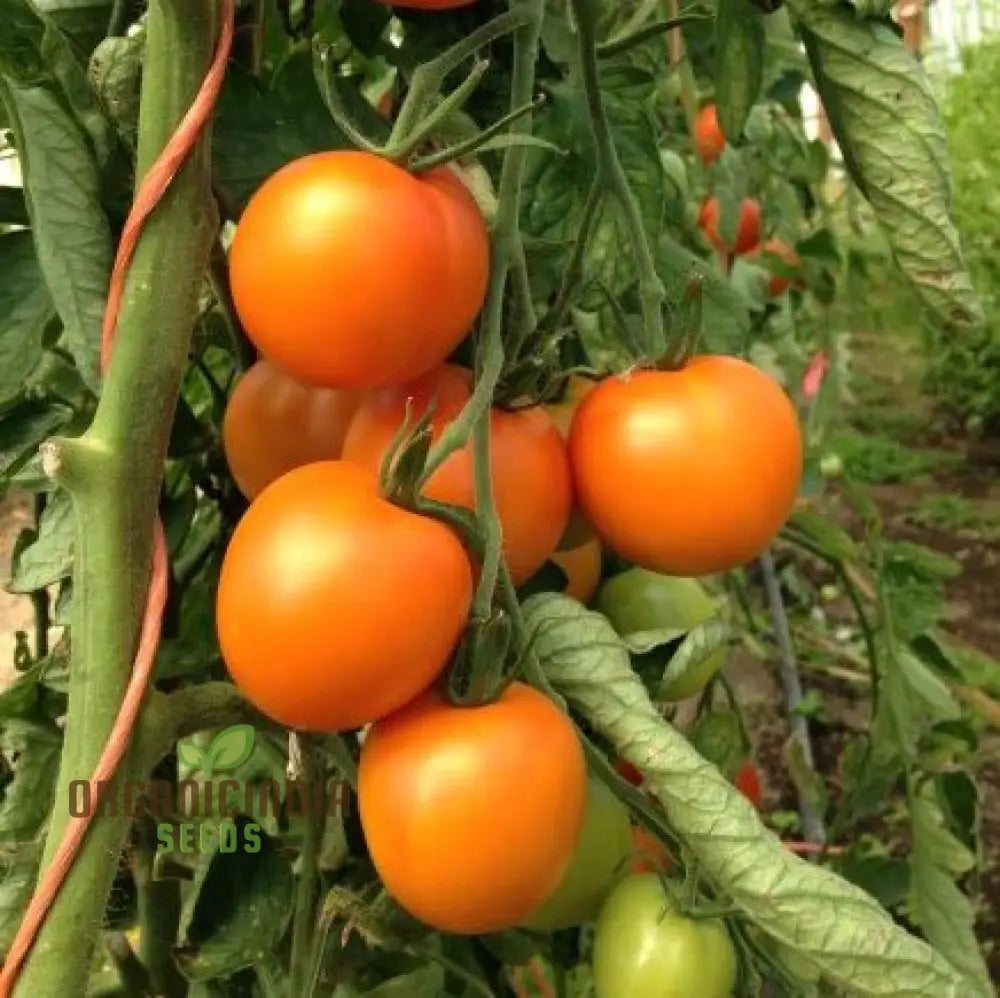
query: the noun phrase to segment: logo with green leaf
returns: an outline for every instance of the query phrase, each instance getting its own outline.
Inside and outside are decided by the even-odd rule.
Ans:
[[[190,741],[182,741],[178,743],[178,758],[190,770],[200,770],[206,778],[210,778],[217,771],[232,771],[248,759],[253,751],[255,734],[253,726],[249,724],[239,724],[221,730],[206,747],[202,748]]]

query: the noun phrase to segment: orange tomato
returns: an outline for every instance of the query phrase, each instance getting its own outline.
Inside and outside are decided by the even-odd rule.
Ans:
[[[742,203],[740,217],[734,244],[729,247],[718,232],[719,201],[714,194],[703,203],[699,216],[698,223],[708,240],[719,252],[732,253],[738,255],[751,252],[758,246],[761,226],[760,205],[755,199],[747,198]]]
[[[223,423],[223,444],[230,472],[246,498],[252,499],[272,481],[293,468],[316,461],[339,459],[350,421],[362,396],[358,391],[320,388],[298,382],[265,360],[260,360],[243,375],[228,402]]]
[[[802,467],[802,441],[795,408],[777,383],[766,374],[742,360],[724,356],[699,356],[677,371],[644,371],[607,379],[579,406],[571,431],[569,450],[578,501],[603,541],[620,555],[651,571],[682,576],[698,576],[737,567],[756,557],[780,529],[795,503]]]
[[[452,170],[443,167],[418,178],[372,153],[339,150],[308,155],[289,164],[270,177],[252,197],[238,225],[229,261],[235,305],[247,332],[263,354],[300,380],[332,387],[372,387],[412,379],[441,363],[466,334],[484,299],[488,282],[489,246],[485,225],[471,194]]]
[[[503,533],[504,551],[515,585],[527,581],[552,554],[568,520],[571,502],[571,483],[565,447],[550,418],[541,407],[509,412],[495,407],[491,416],[491,461],[494,496]],[[446,364],[413,383],[372,392],[358,409],[345,441],[344,457],[376,472],[389,445],[404,420],[408,399],[414,421],[436,400],[432,433],[437,439],[468,401],[472,382],[470,371]],[[469,508],[476,506],[471,445],[450,457],[428,481],[424,494],[435,500]]]
[[[600,583],[602,566],[602,553],[600,543],[596,537],[592,537],[589,541],[576,548],[564,551],[559,551],[553,554],[551,560],[561,568],[568,578],[568,583],[562,592],[587,605],[593,598]]]
[[[711,164],[720,158],[726,147],[726,138],[718,122],[717,107],[714,103],[703,107],[697,114],[694,127],[693,137],[694,147],[697,154],[704,163]]]
[[[473,570],[458,538],[443,523],[397,508],[378,496],[376,477],[346,462],[316,462],[293,470],[268,486],[255,500],[237,526],[224,557],[217,596],[217,628],[222,655],[237,687],[263,712],[288,727],[329,732],[355,728],[395,710],[425,689],[444,667],[465,626],[471,602]]]
[[[498,932],[522,922],[552,894],[572,860],[585,816],[588,787],[585,760],[572,723],[548,698],[525,684],[515,682],[494,703],[474,708],[451,707],[437,692],[430,692],[373,726],[362,747],[358,777],[360,818],[372,860],[389,893],[414,916],[442,931],[461,934]]]
[[[632,873],[666,873],[672,865],[672,857],[662,842],[642,826],[633,826],[632,833],[635,856],[631,867]]]
[[[751,258],[759,258],[766,253],[777,257],[789,267],[797,269],[801,267],[802,261],[796,250],[779,238],[772,238],[748,253],[747,256]],[[772,298],[777,297],[786,292],[793,282],[792,278],[781,274],[773,274],[769,283],[769,292]]]

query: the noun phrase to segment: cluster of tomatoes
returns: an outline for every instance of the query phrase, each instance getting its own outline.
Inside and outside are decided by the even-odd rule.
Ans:
[[[752,198],[745,198],[740,207],[740,215],[735,235],[730,243],[719,232],[719,201],[715,195],[710,195],[702,204],[698,219],[698,224],[706,238],[719,254],[728,259],[738,255],[766,262],[766,256],[774,257],[783,264],[783,273],[773,273],[769,281],[770,297],[778,297],[791,287],[794,279],[784,271],[797,271],[802,267],[802,261],[795,249],[779,238],[773,237],[761,243],[761,210],[759,202]],[[726,148],[727,140],[719,124],[716,105],[708,104],[700,110],[696,118],[693,137],[695,151],[704,163],[711,165],[721,157]]]
[[[521,924],[551,927],[593,916],[632,844],[627,813],[588,773],[575,729],[564,713],[535,689],[516,681],[492,703],[471,709],[452,705],[436,685],[467,626],[477,566],[457,535],[443,522],[393,504],[380,493],[380,469],[406,421],[431,411],[432,434],[437,439],[470,398],[472,374],[448,361],[484,304],[491,248],[485,222],[459,175],[446,166],[417,176],[368,152],[336,151],[304,157],[279,170],[250,199],[230,250],[231,283],[239,318],[263,357],[240,381],[227,408],[223,440],[233,476],[251,502],[226,549],[216,603],[221,652],[235,683],[260,710],[291,728],[330,733],[369,726],[360,755],[358,795],[361,819],[372,860],[391,895],[426,923],[453,933],[486,933]],[[796,498],[802,459],[798,420],[790,401],[770,377],[735,358],[701,356],[674,370],[638,370],[596,382],[573,378],[561,404],[490,411],[492,478],[505,558],[515,585],[528,581],[550,558],[565,566],[571,592],[587,602],[600,580],[601,542],[646,571],[684,577],[727,570],[753,559],[779,530]],[[476,502],[469,448],[451,455],[423,485],[427,498],[471,509]],[[600,852],[601,877],[593,877],[594,860],[573,857]],[[588,870],[585,886],[573,886],[578,862]]]

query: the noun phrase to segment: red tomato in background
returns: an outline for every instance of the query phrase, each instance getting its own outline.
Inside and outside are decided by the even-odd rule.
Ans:
[[[607,379],[580,404],[571,430],[569,449],[578,503],[605,543],[620,555],[651,571],[683,576],[698,576],[735,568],[755,558],[784,524],[795,503],[802,469],[802,441],[796,410],[779,385],[765,373],[740,359],[723,356],[699,356],[677,371],[643,371]]]
[[[491,461],[494,496],[503,533],[504,551],[515,585],[527,581],[553,553],[567,523],[571,504],[570,474],[564,443],[545,410],[537,407],[515,411],[493,408],[491,418]],[[388,446],[403,423],[408,399],[415,422],[436,399],[432,430],[435,440],[461,411],[471,392],[472,378],[469,370],[446,364],[415,382],[372,392],[358,409],[345,441],[344,457],[377,473]],[[448,459],[429,480],[424,493],[431,499],[472,509],[476,505],[471,444]]]
[[[340,150],[310,155],[289,163],[266,181],[252,197],[239,222],[230,255],[230,271],[234,300],[245,330],[264,355],[301,381],[333,387],[363,388],[411,380],[441,363],[464,337],[483,302],[488,284],[489,243],[485,225],[473,198],[456,174],[448,168],[435,169],[419,178],[371,153]]]
[[[360,392],[342,389],[326,389],[298,382],[265,360],[260,360],[242,376],[228,402],[223,423],[223,444],[228,465],[235,481],[245,496],[251,500],[272,481],[296,467],[316,461],[340,459],[347,429],[362,396]]]
[[[217,599],[217,627],[222,656],[237,687],[261,711],[288,727],[330,733],[357,727],[397,709],[425,689],[443,669],[465,627],[472,597],[472,571],[466,552],[454,533],[440,522],[395,507],[378,496],[376,477],[344,461],[312,463],[283,475],[260,494],[238,523],[222,563]]]
[[[741,765],[734,778],[734,786],[759,810],[761,809],[763,798],[759,769],[753,760],[745,760]]]
[[[497,932],[521,923],[553,894],[573,859],[583,827],[588,797],[588,779],[584,756],[572,722],[551,700],[527,685],[515,681],[494,703],[472,708],[450,706],[437,692],[429,692],[373,726],[362,747],[358,776],[360,819],[371,856],[388,893],[416,917],[442,931],[461,934]],[[414,590],[423,593],[426,579]]]
[[[762,245],[749,252],[747,256],[755,259],[760,258],[766,253],[777,257],[790,267],[797,269],[801,268],[802,262],[801,258],[795,249],[779,238],[773,238],[768,240]],[[793,282],[793,278],[780,274],[773,274],[769,283],[769,292],[772,298],[778,297],[790,288]],[[766,266],[766,260],[761,260],[762,265]]]
[[[693,137],[694,147],[697,154],[704,163],[711,164],[717,161],[723,153],[726,147],[726,138],[718,121],[717,107],[714,103],[705,106],[699,111],[695,121]]]
[[[756,200],[748,198],[742,202],[739,222],[734,244],[730,246],[726,244],[718,230],[719,212],[718,198],[713,195],[703,203],[699,216],[698,223],[708,240],[719,252],[732,253],[738,255],[749,253],[759,245],[761,227],[760,206]]]

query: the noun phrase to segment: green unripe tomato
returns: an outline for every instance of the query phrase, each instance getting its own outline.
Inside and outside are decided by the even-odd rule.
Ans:
[[[644,631],[673,630],[688,631],[717,615],[717,607],[696,579],[662,575],[640,568],[632,568],[608,580],[598,594],[596,606],[608,619],[617,632],[624,637]],[[661,687],[657,694],[659,698],[670,701],[681,700],[699,693],[725,662],[726,651],[724,647],[717,650],[683,676]]]
[[[523,923],[525,928],[541,931],[554,931],[577,926],[595,919],[603,902],[618,879],[628,871],[633,847],[628,811],[601,780],[591,776],[589,781],[587,811],[584,824],[573,860],[555,891],[541,907]]]
[[[605,901],[596,924],[593,960],[596,998],[728,998],[734,993],[738,968],[736,951],[723,921],[718,919],[691,919],[681,914],[656,873],[631,875],[620,882]]]

